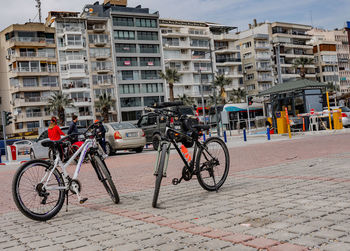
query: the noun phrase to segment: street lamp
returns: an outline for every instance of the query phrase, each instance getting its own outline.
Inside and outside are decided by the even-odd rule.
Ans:
[[[204,101],[204,90],[202,80],[201,67],[200,67],[198,72],[199,72],[200,81],[201,91],[201,96],[202,108],[202,112],[205,126],[206,124],[205,110]]]

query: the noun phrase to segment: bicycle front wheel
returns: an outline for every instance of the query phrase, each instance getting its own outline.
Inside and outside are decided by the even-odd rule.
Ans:
[[[18,209],[26,216],[34,220],[41,221],[46,221],[52,218],[59,212],[63,205],[65,197],[64,181],[57,169],[54,170],[49,180],[48,179],[48,175],[51,171],[52,166],[48,162],[41,160],[32,160],[20,166],[14,176],[12,184],[12,192],[14,201]],[[45,188],[44,185],[47,180],[48,182]]]
[[[196,166],[196,173],[199,184],[205,189],[209,191],[215,191],[219,189],[224,183],[228,175],[230,163],[230,159],[228,150],[226,145],[221,139],[216,137],[212,137],[207,140],[199,150],[197,155]]]
[[[160,154],[161,154],[157,169],[157,174],[155,184],[154,197],[153,195],[152,207],[156,208],[160,189],[161,183],[163,177],[163,173],[164,167],[167,151],[167,144],[162,144],[162,149]]]
[[[120,200],[119,195],[116,188],[111,176],[111,175],[105,163],[101,159],[100,157],[95,155],[94,158],[94,159],[96,166],[99,170],[101,181],[103,184],[107,192],[110,196],[112,200],[115,204],[118,204]]]

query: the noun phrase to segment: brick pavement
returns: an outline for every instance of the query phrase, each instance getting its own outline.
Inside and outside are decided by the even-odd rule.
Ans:
[[[350,151],[347,145],[349,135],[332,135],[293,141],[276,142],[230,149],[231,157],[231,175],[219,193],[209,193],[201,188],[195,180],[176,186],[166,186],[179,171],[170,165],[168,176],[165,180],[160,195],[161,209],[151,209],[154,179],[149,173],[152,169],[153,153],[141,154],[142,159],[137,161],[136,157],[126,155],[110,158],[110,162],[117,160],[125,167],[111,168],[121,195],[121,205],[113,205],[100,184],[96,184],[96,178],[90,180],[94,174],[87,166],[82,171],[82,182],[89,200],[84,206],[71,205],[68,212],[62,211],[51,221],[44,223],[33,222],[12,209],[10,198],[1,204],[0,208],[7,207],[0,216],[0,249],[17,250],[42,249],[46,250],[63,249],[99,250],[113,248],[120,250],[252,250],[260,249],[277,250],[304,250],[314,248],[322,250],[350,250],[349,228],[350,224],[349,180],[348,165],[350,158]],[[13,174],[13,170],[1,170],[0,174],[3,181],[0,188],[10,191],[5,185]],[[250,150],[249,158],[244,158],[248,151]],[[328,149],[321,145],[328,142]],[[268,153],[270,157],[260,161]],[[288,145],[288,151],[282,151]],[[309,152],[315,148],[319,150]]]

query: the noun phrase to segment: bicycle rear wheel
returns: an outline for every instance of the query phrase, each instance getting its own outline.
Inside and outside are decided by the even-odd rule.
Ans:
[[[199,150],[197,155],[196,166],[196,173],[198,180],[199,184],[205,189],[209,191],[215,191],[219,189],[224,183],[228,175],[230,163],[230,159],[228,150],[226,145],[221,139],[216,137],[212,137],[207,140]]]
[[[115,204],[118,204],[120,200],[119,195],[116,188],[109,171],[105,163],[101,159],[100,157],[95,155],[93,158],[96,165],[96,168],[99,169],[99,172],[101,176],[101,180],[100,180],[103,184],[107,192],[110,196],[112,200]]]
[[[20,166],[14,176],[12,184],[12,193],[14,201],[18,209],[27,217],[39,221],[47,221],[57,214],[63,206],[65,197],[64,180],[56,168],[48,181],[47,187],[48,186],[56,189],[54,190],[46,190],[43,186],[47,180],[47,176],[43,181],[44,176],[50,172],[51,165],[47,162],[42,160],[32,160]],[[63,189],[58,189],[59,186]]]
[[[164,167],[167,151],[167,144],[162,144],[162,149],[160,154],[161,154],[157,169],[157,174],[155,184],[154,197],[153,195],[152,207],[156,208],[160,189],[161,183],[163,177],[163,173]]]

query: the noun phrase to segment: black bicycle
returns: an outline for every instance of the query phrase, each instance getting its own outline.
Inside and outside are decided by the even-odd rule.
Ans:
[[[165,102],[157,104],[151,108],[145,108],[145,110],[159,114],[162,120],[166,120],[166,130],[161,139],[158,149],[158,153],[154,173],[156,177],[154,195],[152,205],[156,209],[162,179],[166,174],[170,152],[171,145],[173,145],[184,163],[181,177],[172,179],[172,185],[178,185],[182,180],[189,181],[195,174],[199,183],[205,190],[212,191],[217,191],[224,183],[228,175],[230,162],[229,152],[225,143],[218,137],[210,137],[204,142],[198,141],[204,131],[210,129],[208,125],[199,124],[194,116],[183,115],[179,114],[172,110],[166,108],[174,106],[182,106],[183,102]],[[184,145],[178,146],[178,142],[187,142],[191,140],[194,142],[194,148],[192,156],[188,153],[188,149]]]

